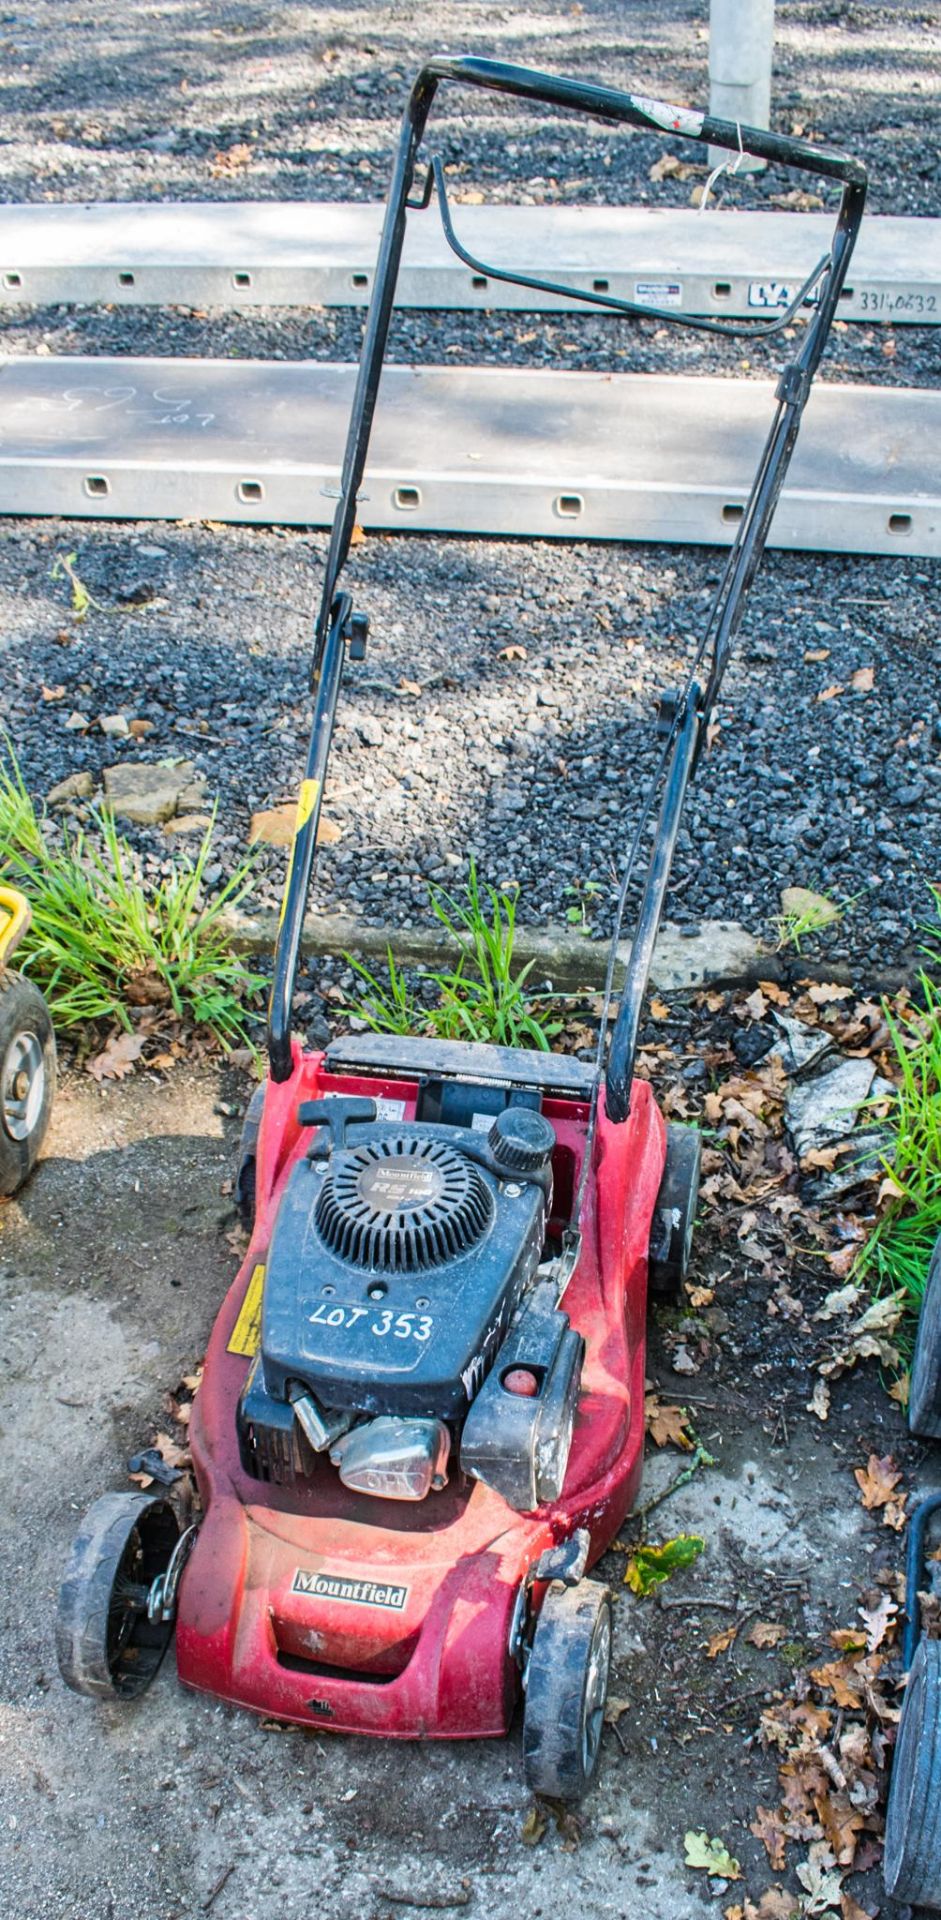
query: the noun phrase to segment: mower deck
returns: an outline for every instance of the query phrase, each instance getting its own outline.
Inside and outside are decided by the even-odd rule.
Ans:
[[[323,1055],[296,1053],[292,1078],[269,1086],[258,1146],[256,1224],[248,1254],[217,1318],[193,1418],[192,1453],[206,1515],[181,1586],[177,1631],[177,1665],[183,1682],[283,1720],[400,1737],[500,1736],[511,1721],[520,1682],[510,1632],[524,1579],[544,1549],[584,1528],[590,1533],[590,1563],[611,1543],[635,1497],[641,1471],[647,1259],[653,1214],[664,1165],[665,1127],[646,1081],[635,1082],[629,1121],[616,1127],[600,1111],[582,1224],[582,1253],[564,1298],[570,1321],[587,1342],[579,1409],[562,1497],[554,1506],[521,1516],[487,1485],[458,1477],[416,1506],[350,1493],[326,1459],[303,1485],[262,1485],[240,1465],[235,1412],[258,1337],[257,1297],[278,1202],[309,1138],[296,1121],[299,1103],[333,1094],[360,1094],[404,1103],[404,1122],[415,1119],[419,1081],[325,1072]],[[558,1136],[553,1168],[557,1209],[570,1205],[580,1170],[590,1110],[585,1100],[546,1095],[542,1109]],[[548,1078],[561,1064],[547,1056]]]

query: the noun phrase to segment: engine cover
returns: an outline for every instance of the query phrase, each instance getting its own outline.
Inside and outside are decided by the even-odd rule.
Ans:
[[[355,1128],[355,1143],[336,1148],[327,1158],[307,1158],[294,1167],[279,1207],[269,1250],[263,1300],[261,1350],[265,1389],[281,1402],[301,1382],[323,1406],[384,1415],[413,1414],[460,1422],[484,1377],[543,1251],[549,1174],[501,1168],[480,1132],[445,1125],[369,1123]]]

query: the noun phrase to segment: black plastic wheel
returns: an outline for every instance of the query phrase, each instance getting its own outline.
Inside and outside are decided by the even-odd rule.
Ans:
[[[0,1194],[10,1196],[21,1186],[31,1172],[40,1151],[49,1124],[56,1083],[56,1051],[51,1019],[43,996],[31,981],[16,972],[0,969]]]
[[[240,1222],[247,1233],[252,1234],[255,1219],[257,1144],[265,1098],[265,1086],[263,1082],[253,1091],[244,1117],[240,1142],[238,1164],[234,1190],[235,1203]]]
[[[162,1495],[120,1492],[103,1495],[89,1508],[76,1535],[60,1593],[56,1637],[58,1661],[63,1680],[76,1692],[100,1698],[131,1698],[143,1692],[155,1676],[173,1631],[172,1622],[150,1622],[147,1617],[148,1592],[157,1575],[166,1571],[181,1531],[175,1514]]]
[[[595,1581],[583,1580],[568,1588],[556,1583],[548,1588],[537,1623],[526,1673],[526,1693],[523,1729],[523,1757],[526,1782],[533,1791],[551,1798],[576,1801],[589,1789],[597,1770],[610,1671],[612,1632],[612,1611],[609,1591]]]
[[[941,1438],[941,1237],[935,1246],[929,1269],[919,1320],[910,1381],[908,1417],[910,1431],[927,1438]]]
[[[884,1873],[887,1892],[896,1900],[941,1911],[941,1642],[922,1639],[916,1651],[905,1692],[893,1765],[886,1820]]]
[[[681,1298],[683,1282],[688,1270],[693,1230],[698,1201],[702,1152],[701,1136],[697,1127],[668,1124],[666,1159],[652,1222],[649,1251],[648,1292],[655,1300],[675,1302]]]

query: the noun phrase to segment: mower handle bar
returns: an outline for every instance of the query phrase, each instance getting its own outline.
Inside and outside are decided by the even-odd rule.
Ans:
[[[306,773],[302,786],[276,950],[268,1022],[268,1050],[272,1079],[283,1083],[292,1073],[291,1012],[306,901],[314,863],[317,825],[346,647],[365,626],[336,586],[351,545],[401,260],[408,211],[427,205],[427,195],[411,199],[418,154],[433,100],[441,82],[469,86],[725,148],[842,183],[841,202],[817,303],[797,356],[783,371],[777,391],[777,409],[692,672],[677,704],[671,739],[674,761],[662,818],[672,854],[687,779],[693,772],[743,609],[744,598],[758,565],[814,373],[825,345],[862,217],[867,178],[864,166],[852,156],[638,95],[475,57],[435,56],[418,73],[403,116],[386,207],[342,465],[340,494],[331,530],[315,632],[311,680],[315,701]],[[633,958],[622,995],[607,1074],[607,1111],[614,1120],[626,1118],[641,1005],[649,972],[649,961],[667,890],[670,857],[655,859],[647,876]],[[712,655],[704,693],[693,682],[708,642]]]

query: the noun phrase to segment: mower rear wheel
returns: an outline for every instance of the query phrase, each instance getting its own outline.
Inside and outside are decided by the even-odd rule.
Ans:
[[[897,1901],[941,1911],[941,1642],[921,1639],[913,1661],[904,1698],[892,1771],[885,1832],[884,1876],[887,1892]]]
[[[941,1237],[935,1246],[927,1278],[920,1314],[911,1374],[908,1416],[910,1431],[926,1438],[941,1438]]]
[[[255,1219],[256,1195],[257,1144],[265,1098],[265,1087],[263,1083],[253,1090],[243,1121],[234,1191],[235,1203],[241,1225],[248,1234],[252,1234]]]
[[[663,1302],[675,1302],[682,1298],[682,1287],[688,1270],[693,1230],[698,1202],[702,1153],[701,1135],[697,1127],[668,1124],[666,1157],[652,1222],[649,1252],[648,1291],[651,1298]]]
[[[610,1673],[612,1637],[612,1609],[609,1591],[595,1581],[583,1580],[568,1588],[555,1582],[547,1591],[537,1622],[526,1672],[523,1735],[524,1774],[529,1787],[539,1794],[563,1800],[577,1800],[588,1791],[597,1770]]]
[[[0,972],[0,1195],[11,1196],[26,1180],[38,1157],[50,1120],[56,1081],[56,1052],[52,1023],[46,1002],[36,986],[23,975],[8,970]]]
[[[57,1659],[63,1679],[74,1691],[97,1698],[131,1698],[142,1693],[154,1678],[172,1634],[173,1621],[148,1619],[148,1599],[153,1581],[167,1569],[181,1530],[175,1514],[163,1496],[146,1493],[117,1492],[103,1495],[87,1510],[75,1539],[60,1592],[56,1636]]]

